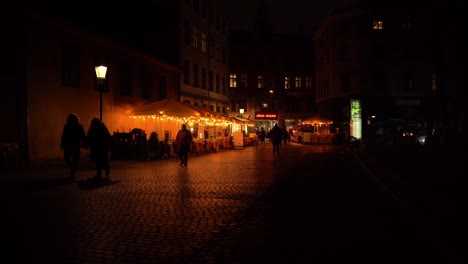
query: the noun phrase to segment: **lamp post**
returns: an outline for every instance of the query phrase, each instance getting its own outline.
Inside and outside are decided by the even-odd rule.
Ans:
[[[98,83],[99,94],[99,98],[100,116],[100,120],[102,123],[102,101],[103,85],[103,81],[104,81],[106,77],[107,67],[103,65],[99,65],[95,67],[95,70]]]
[[[239,110],[241,117],[242,118],[243,118],[244,108],[240,108]]]

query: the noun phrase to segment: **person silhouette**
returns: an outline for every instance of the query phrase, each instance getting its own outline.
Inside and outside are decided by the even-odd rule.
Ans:
[[[112,142],[112,138],[105,124],[101,122],[99,118],[96,117],[91,120],[90,126],[87,133],[87,140],[89,144],[90,150],[90,157],[91,161],[95,162],[96,167],[96,174],[95,179],[102,179],[102,170],[104,169],[106,177],[109,177],[110,171],[109,158],[109,154]]]
[[[181,128],[182,129],[178,131],[176,138],[176,142],[179,154],[180,164],[182,166],[187,166],[188,156],[188,155],[193,138],[190,131],[187,129],[185,124],[182,124]]]
[[[77,170],[80,158],[81,152],[81,148],[87,148],[87,144],[85,132],[78,115],[74,113],[70,113],[67,117],[66,123],[63,128],[60,145],[60,147],[63,151],[63,155],[64,161],[67,166],[69,171],[68,179],[75,179],[75,174]]]

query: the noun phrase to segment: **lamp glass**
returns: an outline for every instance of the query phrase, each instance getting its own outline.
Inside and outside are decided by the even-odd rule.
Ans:
[[[95,69],[96,75],[98,79],[105,79],[106,77],[107,67],[102,65],[98,66],[96,66]]]
[[[244,113],[244,109],[242,108],[239,109],[239,110],[242,115]]]

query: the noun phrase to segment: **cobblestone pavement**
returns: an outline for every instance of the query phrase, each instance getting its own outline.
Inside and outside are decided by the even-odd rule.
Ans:
[[[90,168],[78,172],[76,182],[66,181],[62,165],[38,167],[20,176],[25,183],[3,185],[1,198],[5,201],[5,213],[2,222],[6,241],[10,241],[7,251],[19,263],[38,262],[42,260],[47,263],[184,263],[200,257],[209,244],[219,240],[225,228],[239,220],[257,199],[294,165],[298,158],[311,151],[335,151],[335,146],[305,146],[292,143],[282,150],[280,163],[269,145],[264,150],[247,147],[241,150],[230,150],[189,158],[188,167],[181,167],[176,159],[152,161],[112,161],[111,180],[98,185],[85,181],[94,175]]]
[[[76,182],[67,181],[61,164],[34,167],[32,171],[23,171],[21,175],[8,175],[7,180],[16,177],[21,181],[9,181],[2,185],[0,196],[4,210],[1,223],[4,241],[8,241],[2,250],[5,258],[11,257],[11,263],[34,263],[42,261],[46,263],[254,263],[279,262],[274,244],[279,238],[272,237],[269,229],[282,223],[272,222],[273,206],[279,206],[288,213],[287,205],[275,200],[275,196],[279,193],[297,203],[298,208],[289,210],[304,218],[306,212],[297,212],[308,198],[305,189],[318,183],[298,181],[294,184],[279,184],[291,180],[291,173],[303,175],[303,169],[310,169],[310,159],[302,159],[312,153],[346,153],[341,145],[302,145],[291,143],[282,149],[279,157],[273,155],[270,144],[264,150],[248,147],[244,149],[224,151],[189,158],[188,167],[180,167],[177,159],[150,161],[112,161],[111,180],[96,184],[87,180],[93,176],[93,170],[89,167],[80,171]],[[375,181],[383,180],[384,188],[391,185],[392,193],[405,198],[404,203],[414,209],[420,208],[421,202],[428,203],[447,191],[437,192],[437,196],[430,196],[426,186],[437,186],[418,175],[423,184],[418,184],[417,179],[400,171],[417,171],[417,168],[409,168],[380,163],[387,156],[398,155],[400,150],[394,153],[378,148],[355,154],[355,158],[383,177]],[[443,214],[454,214],[452,209],[441,205],[446,203],[448,199],[442,199],[438,203],[424,208],[444,208]],[[412,188],[428,196],[410,200],[408,193]],[[383,241],[367,244],[376,252],[383,252]],[[296,228],[287,228],[284,232],[301,232],[300,226]],[[420,243],[408,236],[408,246]],[[341,166],[346,159],[344,155],[335,162]],[[320,209],[320,202],[315,206],[326,213],[335,214],[327,209]],[[301,241],[290,241],[291,249]],[[289,193],[299,191],[297,198]],[[290,256],[296,254],[294,250],[285,255]],[[276,186],[283,186],[284,190],[276,190]],[[325,240],[331,234],[321,234]],[[404,232],[391,229],[385,232]],[[406,193],[398,186],[406,186]],[[402,175],[397,181],[396,172]],[[286,238],[295,234],[283,234]],[[344,263],[340,262],[320,262],[316,263]],[[284,218],[285,223],[291,224],[288,219]],[[307,221],[318,221],[307,217]],[[376,263],[384,263],[380,258]],[[346,255],[341,260],[346,261]]]

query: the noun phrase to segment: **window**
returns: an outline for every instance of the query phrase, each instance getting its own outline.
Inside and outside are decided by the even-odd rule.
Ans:
[[[191,44],[190,43],[190,26],[189,22],[185,19],[184,22],[184,40],[187,45]]]
[[[248,87],[248,78],[247,74],[241,74],[240,78],[239,85],[244,88],[247,87]]]
[[[265,88],[265,79],[264,75],[258,75],[257,80],[257,88]]]
[[[296,76],[295,79],[295,88],[300,88],[298,89],[302,88],[302,77],[298,76]]]
[[[410,91],[413,90],[413,77],[411,73],[407,72],[408,73],[404,73],[403,81],[404,81],[403,89],[406,91]]]
[[[214,85],[213,76],[213,72],[211,69],[209,72],[209,91],[213,91],[214,87],[213,89]]]
[[[199,0],[193,0],[193,7],[195,12],[199,12]]]
[[[120,95],[127,96],[132,96],[132,67],[129,63],[125,62],[124,61],[121,65],[120,70]]]
[[[151,72],[148,70],[144,70],[142,71],[141,80],[141,98],[146,100],[150,100],[151,98]]]
[[[202,6],[201,4],[202,11],[201,9],[202,13],[202,17],[205,18],[207,17],[207,0],[202,0]]]
[[[204,31],[201,35],[201,51],[206,54],[207,52],[207,35]]]
[[[290,89],[291,87],[291,78],[289,77],[284,77],[284,89]]]
[[[207,88],[207,75],[206,68],[203,67],[202,70],[202,89],[206,90]]]
[[[345,75],[347,74],[341,76],[341,91],[342,91],[346,92],[350,90],[350,84],[349,75]]]
[[[383,21],[379,20],[374,20],[373,23],[373,29],[376,30],[382,30],[383,28]]]
[[[402,27],[404,31],[412,31],[413,29],[413,22],[409,19],[407,20],[402,22]]]
[[[220,93],[220,77],[218,73],[216,75],[216,93]]]
[[[193,47],[198,49],[199,45],[199,32],[198,27],[194,26],[193,25],[192,31],[193,29],[192,36],[192,45]]]
[[[305,79],[305,88],[307,89],[311,89],[313,84],[312,81],[312,77],[310,76],[306,76]]]
[[[63,86],[76,88],[80,88],[80,52],[79,47],[71,46],[67,45],[62,47],[61,68],[61,82]]]
[[[349,47],[346,45],[345,45],[341,47],[340,52],[340,60],[343,61],[349,61],[350,53]]]
[[[433,91],[437,90],[437,77],[436,73],[433,73],[432,76],[431,85],[432,85],[431,87]]]
[[[226,80],[225,76],[222,76],[222,89],[221,93],[224,95],[226,95]]]
[[[188,60],[185,60],[184,63],[184,73],[183,71],[184,77],[184,84],[189,85],[190,83],[190,64]]]
[[[199,87],[199,69],[198,64],[194,64],[193,69],[193,86],[195,87]]]
[[[229,87],[232,88],[236,88],[237,86],[237,75],[235,74],[230,74],[229,76],[230,80]]]

